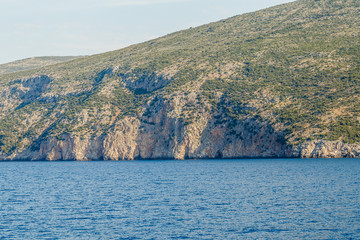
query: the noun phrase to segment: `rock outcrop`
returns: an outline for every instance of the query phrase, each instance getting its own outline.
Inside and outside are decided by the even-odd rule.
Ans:
[[[296,146],[293,153],[294,157],[309,158],[356,158],[360,157],[360,144],[350,144],[344,143],[340,141],[329,141],[319,140],[317,141],[312,141],[306,142],[298,146]]]
[[[200,109],[201,115],[197,116],[195,122],[187,123],[181,118],[176,116],[179,106],[174,106],[175,102],[167,102],[163,100],[157,100],[157,105],[149,109],[150,113],[139,118],[133,117],[126,117],[116,122],[110,131],[97,137],[86,136],[81,137],[63,133],[59,138],[51,137],[41,142],[38,149],[30,147],[5,158],[9,160],[120,160],[147,159],[188,159],[221,158],[289,158],[293,157],[308,158],[327,158],[360,157],[360,146],[356,144],[345,144],[339,141],[332,142],[328,141],[310,141],[294,147],[287,145],[283,138],[283,133],[275,131],[270,124],[261,122],[253,118],[245,118],[241,120],[224,121],[222,122],[204,109]]]

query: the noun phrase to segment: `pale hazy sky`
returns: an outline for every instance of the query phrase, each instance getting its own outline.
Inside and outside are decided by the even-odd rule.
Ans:
[[[0,0],[0,26],[1,30],[0,41],[0,64],[15,60],[36,56],[88,55],[117,49],[164,35],[172,32],[197,26],[236,15],[292,1],[293,0]]]

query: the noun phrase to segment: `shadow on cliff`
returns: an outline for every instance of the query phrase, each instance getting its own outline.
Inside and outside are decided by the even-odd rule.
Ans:
[[[147,108],[141,120],[138,134],[136,140],[137,146],[134,155],[134,159],[197,159],[248,158],[261,158],[290,157],[291,153],[291,147],[287,145],[283,132],[276,132],[271,124],[252,117],[244,117],[244,120],[232,119],[221,114],[217,115],[212,115],[204,127],[201,122],[194,122],[188,123],[182,118],[169,117],[169,112],[173,109],[161,98],[155,98]]]
[[[184,136],[184,121],[180,118],[173,118],[168,116],[169,106],[164,103],[164,99],[160,97],[155,97],[147,108],[141,119],[138,134],[135,141],[137,146],[134,155],[134,159],[172,159],[176,158],[176,149],[181,141],[182,143]]]
[[[282,132],[276,132],[271,124],[259,120],[255,118],[246,118],[242,120],[227,118],[223,116],[216,116],[208,121],[207,125],[204,130],[201,137],[201,144],[194,152],[189,152],[184,156],[187,158],[209,158],[213,159],[232,158],[267,158],[290,157],[291,147],[286,144],[286,141]]]
[[[50,77],[43,75],[42,76],[38,76],[33,78],[24,79],[20,79],[13,82],[16,83],[21,84],[22,88],[17,87],[13,87],[11,90],[11,95],[19,97],[22,101],[20,105],[15,108],[15,110],[21,109],[42,95],[42,93],[46,91],[51,81]]]

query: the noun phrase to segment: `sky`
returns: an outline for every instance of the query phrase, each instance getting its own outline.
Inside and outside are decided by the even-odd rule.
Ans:
[[[216,21],[240,14],[257,10],[284,3],[291,2],[291,0],[0,0],[0,64],[35,56],[68,56],[89,55],[114,50],[162,36],[166,34]]]

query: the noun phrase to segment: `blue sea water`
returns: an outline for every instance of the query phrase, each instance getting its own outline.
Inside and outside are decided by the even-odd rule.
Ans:
[[[360,239],[360,159],[313,160],[295,159],[255,159],[249,160],[150,161],[108,162],[0,162],[0,239]]]

